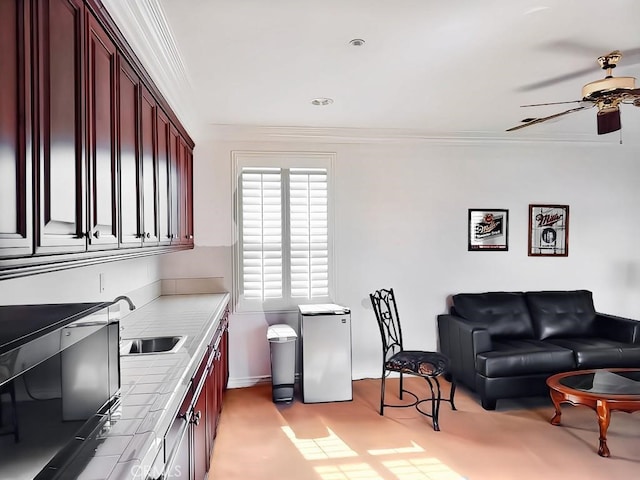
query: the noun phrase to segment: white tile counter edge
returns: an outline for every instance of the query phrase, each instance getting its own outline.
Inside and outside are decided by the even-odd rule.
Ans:
[[[113,422],[109,431],[102,435],[94,455],[77,480],[95,479],[98,465],[107,480],[142,480],[161,475],[164,463],[163,446],[164,436],[174,419],[189,386],[190,381],[216,330],[231,297],[228,293],[218,294],[164,295],[135,310],[121,320],[122,339],[132,338],[187,335],[184,344],[174,353],[165,353],[125,356],[121,357],[121,416]],[[113,468],[105,472],[109,465]]]

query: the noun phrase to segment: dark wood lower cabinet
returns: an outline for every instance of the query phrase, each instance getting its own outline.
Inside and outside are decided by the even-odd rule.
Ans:
[[[171,427],[165,437],[165,471],[161,479],[176,479],[203,480],[208,474],[208,478],[215,478],[211,471],[216,467],[210,463],[219,419],[222,409],[223,396],[227,386],[228,373],[227,369],[228,361],[228,311],[226,311],[215,334],[192,379],[190,387]]]

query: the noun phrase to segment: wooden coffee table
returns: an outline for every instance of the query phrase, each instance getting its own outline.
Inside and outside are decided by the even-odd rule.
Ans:
[[[550,395],[555,407],[555,414],[550,422],[554,425],[559,425],[561,418],[560,403],[569,403],[573,405],[585,405],[595,410],[597,414],[600,433],[598,455],[609,458],[610,454],[606,441],[606,435],[612,411],[623,411],[629,413],[640,410],[640,369],[622,368],[610,368],[612,369],[582,370],[562,373],[551,376],[546,382],[550,389]]]

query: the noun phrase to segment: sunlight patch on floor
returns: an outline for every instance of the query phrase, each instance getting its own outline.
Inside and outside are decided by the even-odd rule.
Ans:
[[[395,454],[406,453],[421,453],[425,450],[414,442],[411,442],[413,446],[409,447],[391,448],[385,449],[381,449],[369,450],[366,452],[370,455],[375,456]]]
[[[342,458],[359,456],[355,451],[354,451],[345,443],[332,431],[328,429],[329,435],[325,437],[314,438],[310,439],[298,439],[292,429],[287,426],[283,426],[282,429],[287,436],[300,452],[306,460],[317,460],[331,458]]]
[[[399,460],[383,461],[382,464],[400,480],[461,480],[462,477],[439,460],[435,458],[423,457],[425,458],[403,459]]]
[[[359,463],[357,464],[334,465],[328,466],[318,466],[314,468],[322,480],[384,480],[371,466],[365,463]]]
[[[394,479],[401,480],[464,480],[462,476],[434,457],[427,457],[405,458],[414,454],[424,454],[424,449],[412,441],[410,447],[403,447],[367,450],[367,455],[372,457],[372,461],[379,462],[386,472],[392,473]],[[283,431],[306,460],[313,461],[360,456],[353,450],[331,430],[327,428],[328,436],[306,439],[298,439],[292,429],[287,426],[281,426]],[[365,462],[328,465],[317,465],[313,467],[321,480],[382,480],[389,477],[380,475],[373,466]],[[377,458],[386,455],[394,455],[398,458],[384,460]]]

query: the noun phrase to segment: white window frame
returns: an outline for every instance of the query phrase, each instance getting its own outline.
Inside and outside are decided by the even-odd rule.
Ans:
[[[335,243],[333,177],[336,154],[325,152],[296,152],[232,151],[232,191],[234,192],[232,228],[233,236],[233,296],[234,312],[292,312],[297,310],[297,306],[302,304],[331,303],[335,290],[335,268],[334,241]],[[261,300],[244,298],[242,282],[241,228],[242,216],[241,180],[242,173],[245,168],[279,168],[283,169],[302,168],[323,168],[327,171],[328,245],[328,296],[309,299],[288,298]],[[290,292],[289,257],[289,251],[283,251],[283,282],[289,283],[285,291]],[[283,195],[285,201],[283,215],[283,242],[289,235],[288,214],[288,192]],[[283,184],[285,191],[287,185]]]

